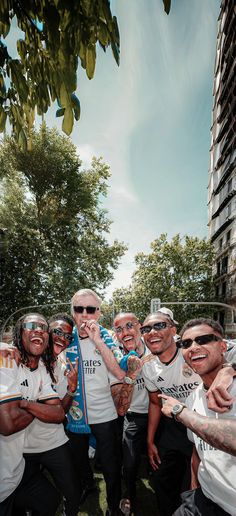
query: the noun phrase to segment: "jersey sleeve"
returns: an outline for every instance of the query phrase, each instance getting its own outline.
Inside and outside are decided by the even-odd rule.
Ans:
[[[146,389],[150,392],[157,392],[158,390],[158,389],[154,381],[151,380],[149,375],[148,372],[148,364],[144,364],[142,370],[142,374],[143,376]]]
[[[110,385],[111,386],[115,385],[116,384],[120,384],[124,382],[118,379],[109,371],[108,372],[108,377]]]
[[[189,440],[193,443],[195,443],[193,433],[190,429],[187,429],[187,436]]]
[[[234,344],[233,344],[229,346],[227,351],[226,351],[224,355],[227,362],[236,362],[236,345]]]
[[[20,390],[20,386],[17,382],[18,371],[18,367],[14,359],[7,357],[0,357],[0,376],[1,380],[0,387],[0,403],[4,403],[23,399]]]
[[[67,378],[64,373],[65,373],[66,369],[66,365],[59,361],[55,370],[54,374],[56,381],[55,387],[56,391],[57,392],[60,399],[63,399],[67,392],[68,383]]]
[[[57,394],[56,390],[55,386],[53,386],[51,378],[49,374],[46,370],[44,366],[41,366],[41,388],[38,399],[40,401],[45,401],[53,399],[59,399],[58,392]]]

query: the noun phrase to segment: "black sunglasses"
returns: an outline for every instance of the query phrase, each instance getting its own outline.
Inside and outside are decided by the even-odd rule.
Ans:
[[[32,321],[33,322],[28,322],[22,323],[22,328],[25,329],[34,330],[39,329],[43,331],[48,331],[48,325],[40,322]]]
[[[172,327],[174,325],[168,324],[169,323],[162,321],[164,322],[159,322],[155,323],[152,325],[148,325],[141,327],[140,332],[141,330],[141,334],[146,334],[150,333],[152,329],[156,330],[156,331],[164,329],[168,327]]]
[[[130,321],[129,321],[123,326],[118,326],[113,328],[114,330],[117,334],[121,334],[124,329],[129,330],[134,328],[138,323],[139,322],[134,322],[134,323]]]
[[[223,339],[213,334],[204,334],[206,335],[201,335],[196,337],[193,339],[182,339],[184,340],[179,339],[177,342],[177,346],[180,348],[185,349],[187,349],[195,342],[200,345],[208,344],[209,343],[215,341],[220,341]]]
[[[88,314],[93,314],[98,310],[100,309],[97,307],[92,306],[88,306],[84,307],[85,306],[79,306],[81,305],[77,306],[76,305],[74,306],[73,307],[74,312],[79,313],[83,313],[84,311],[84,309],[87,313]]]
[[[55,328],[51,330],[51,333],[55,334],[60,337],[63,337],[70,342],[73,340],[73,336],[72,334],[63,332],[62,330],[58,328]]]

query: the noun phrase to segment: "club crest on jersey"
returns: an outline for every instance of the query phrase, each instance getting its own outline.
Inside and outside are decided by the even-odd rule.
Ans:
[[[188,377],[192,376],[193,372],[193,370],[186,364],[184,364],[182,369],[182,373],[184,377]]]
[[[82,411],[81,410],[78,405],[79,405],[78,402],[74,401],[73,404],[70,409],[69,412],[73,419],[78,421],[82,419],[83,415]]]

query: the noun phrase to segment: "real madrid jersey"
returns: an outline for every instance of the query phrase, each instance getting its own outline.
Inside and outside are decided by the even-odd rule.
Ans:
[[[95,344],[88,338],[81,340],[80,344],[82,356],[85,382],[85,386],[88,420],[89,424],[103,423],[117,418],[117,414],[111,394],[110,384],[117,380],[108,370],[100,353],[96,349]]]
[[[181,350],[179,350],[172,362],[167,365],[161,362],[157,356],[152,355],[148,355],[143,366],[143,375],[146,387],[151,392],[161,391],[162,393],[175,398],[184,403],[189,394],[201,383],[201,379],[199,375],[192,370],[184,361]]]
[[[63,423],[58,424],[54,423],[47,423],[35,418],[29,426],[25,430],[24,453],[38,453],[48,451],[59,447],[66,443],[69,440],[65,433]],[[67,389],[67,380],[64,374],[66,367],[66,362],[59,356],[56,363],[54,371],[54,375],[56,382],[52,384],[52,388],[61,400],[65,396]],[[44,367],[42,364],[38,367]]]
[[[213,446],[209,444],[188,429],[188,436],[194,443],[201,462],[198,469],[198,478],[202,489],[206,497],[212,500],[230,515],[236,515],[236,457],[230,454],[217,449]],[[236,419],[236,378],[229,390],[231,395],[235,400],[230,410],[225,413],[221,414],[208,409],[206,398],[206,392],[202,384],[191,394],[187,401],[188,408],[206,417],[218,419]]]
[[[44,401],[49,399],[58,398],[57,394],[51,389],[51,379],[44,366],[31,370],[22,364],[18,367],[15,361],[9,357],[5,358],[1,357],[0,362],[1,388],[0,386],[0,403],[2,404],[23,399],[35,401],[37,400]],[[24,469],[23,449],[24,443],[25,429],[8,436],[0,435],[0,454],[1,458],[0,479],[0,502],[4,500],[14,491],[20,482],[23,475]]]

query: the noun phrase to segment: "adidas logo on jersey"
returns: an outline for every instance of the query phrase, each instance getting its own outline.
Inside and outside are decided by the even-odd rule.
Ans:
[[[28,384],[28,380],[26,379],[20,384],[23,386],[28,386],[26,387],[30,386]]]
[[[156,381],[158,382],[163,381],[165,380],[160,376],[159,376]]]

